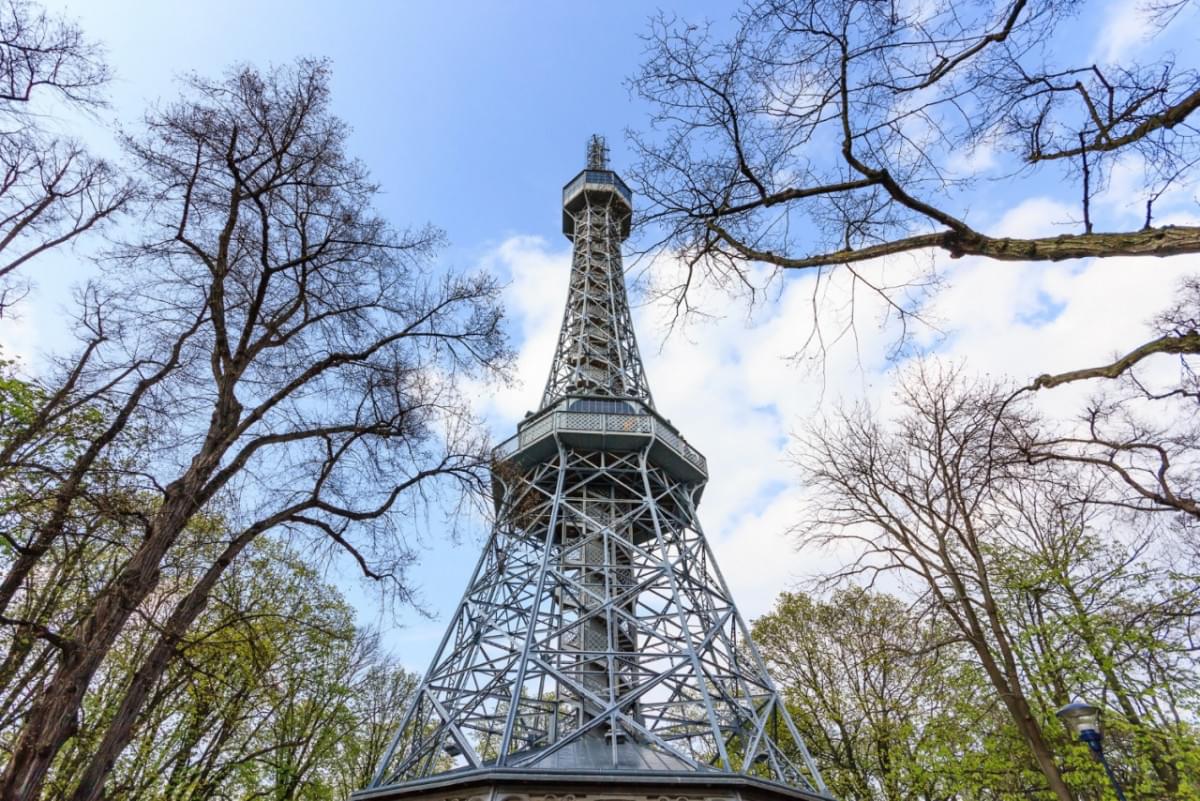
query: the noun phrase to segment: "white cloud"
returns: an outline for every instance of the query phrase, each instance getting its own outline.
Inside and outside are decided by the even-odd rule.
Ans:
[[[997,165],[999,161],[995,145],[990,141],[984,141],[967,148],[951,153],[946,164],[945,171],[947,175],[958,177],[973,177],[983,175]]]
[[[509,281],[504,298],[511,325],[511,335],[519,347],[516,369],[517,382],[511,387],[479,389],[479,411],[496,422],[508,421],[512,426],[528,411],[534,410],[540,402],[542,385],[548,373],[561,323],[567,288],[566,278],[570,263],[570,251],[566,247],[554,249],[541,237],[511,237],[485,257],[481,266]]]
[[[871,309],[860,309],[859,341],[842,341],[827,354],[824,378],[799,368],[792,359],[811,324],[812,276],[788,276],[776,301],[763,307],[750,321],[736,309],[726,317],[690,326],[663,339],[664,308],[645,305],[635,310],[635,320],[657,408],[708,458],[711,476],[700,510],[701,522],[744,614],[751,618],[767,611],[776,594],[833,567],[839,555],[798,551],[787,530],[797,522],[805,491],[788,459],[791,437],[812,415],[859,400],[878,408],[884,405],[897,375],[881,358],[896,332],[870,324]],[[1188,259],[1114,259],[1058,264],[1025,264],[966,259],[943,264],[950,282],[929,307],[951,334],[936,351],[948,359],[964,361],[972,372],[1024,381],[1041,373],[1101,362],[1141,342],[1148,318],[1168,303],[1177,279],[1188,271]],[[516,238],[503,243],[492,256],[492,266],[512,278],[505,296],[520,340],[519,368],[524,385],[484,401],[498,438],[507,437],[524,411],[537,407],[557,335],[569,264],[567,247],[553,248],[540,239]],[[1054,234],[1071,209],[1048,200],[1034,199],[1015,207],[995,227],[1007,235]],[[1069,393],[1057,393],[1050,404],[1067,414],[1078,400]],[[831,290],[834,299],[848,292],[845,275]]]
[[[22,309],[10,310],[0,322],[0,359],[15,359],[26,369],[35,371],[38,363],[38,328],[31,320],[29,315],[19,313]]]
[[[1090,60],[1102,64],[1119,64],[1126,60],[1141,46],[1145,43],[1151,30],[1149,18],[1137,0],[1112,0],[1105,13],[1105,21],[1095,41]]]

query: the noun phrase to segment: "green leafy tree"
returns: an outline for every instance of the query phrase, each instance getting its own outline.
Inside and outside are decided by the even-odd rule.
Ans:
[[[446,489],[451,493],[483,487],[488,452],[456,387],[463,374],[498,375],[507,360],[494,281],[484,275],[456,275],[431,263],[441,235],[432,228],[398,231],[372,210],[375,193],[364,166],[345,153],[346,125],[329,112],[328,69],[320,62],[304,61],[263,74],[245,67],[218,81],[192,80],[183,99],[153,112],[144,134],[127,138],[129,158],[153,197],[145,226],[117,249],[118,274],[80,314],[87,337],[77,359],[35,416],[46,420],[89,397],[105,414],[97,432],[43,491],[47,511],[0,581],[0,606],[5,610],[30,588],[40,596],[42,578],[72,534],[70,524],[95,499],[128,499],[122,523],[138,533],[117,550],[111,575],[74,601],[74,617],[46,638],[54,648],[51,673],[31,688],[0,779],[2,792],[15,799],[37,799],[57,755],[75,734],[88,692],[137,611],[153,600],[174,554],[189,551],[189,523],[208,514],[221,517],[227,535],[171,609],[73,795],[80,801],[96,799],[151,694],[224,572],[256,538],[285,528],[318,543],[318,550],[340,549],[404,599],[403,570],[413,556],[404,545],[399,511],[411,511],[406,527]],[[115,476],[115,489],[93,493],[97,472]]]
[[[755,621],[753,634],[834,797],[846,801],[880,801],[903,798],[924,800],[984,798],[984,788],[1021,790],[1014,778],[1034,767],[1027,760],[998,763],[997,754],[1021,753],[1012,726],[994,713],[985,682],[953,627],[911,608],[897,597],[857,588],[839,590],[826,601],[798,593],[782,593],[771,612]]]
[[[338,798],[366,784],[363,778],[394,724],[394,716],[414,687],[414,678],[379,649],[377,638],[355,628],[351,607],[295,549],[264,538],[249,548],[215,586],[210,602],[179,647],[180,653],[157,683],[108,779],[107,796],[114,799],[192,801],[217,797],[317,801]],[[126,630],[104,669],[83,713],[79,732],[58,758],[47,788],[56,797],[68,795],[88,768],[92,754],[119,711],[126,686],[156,639],[154,618]],[[159,620],[170,613],[169,598],[160,605]],[[187,581],[180,581],[175,592],[186,592]]]
[[[959,372],[923,365],[906,376],[889,418],[865,409],[844,410],[835,421],[815,428],[800,459],[815,489],[813,513],[801,531],[811,542],[853,545],[854,561],[832,581],[888,574],[911,581],[921,603],[954,631],[970,653],[1042,778],[1026,790],[1063,799],[1103,797],[1105,777],[1053,716],[1057,708],[1081,696],[1105,703],[1118,769],[1137,798],[1196,798],[1192,767],[1196,758],[1195,655],[1191,643],[1199,581],[1195,563],[1178,557],[1178,543],[1159,519],[1123,505],[1122,489],[1107,471],[1051,459],[1029,460],[1024,443],[1037,437],[1041,422],[1007,389],[964,379]]]

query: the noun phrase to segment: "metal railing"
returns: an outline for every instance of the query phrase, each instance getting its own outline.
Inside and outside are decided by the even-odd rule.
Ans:
[[[613,186],[626,201],[632,206],[632,192],[615,173],[608,171],[589,171],[583,172],[568,184],[563,191],[564,204],[586,184]]]
[[[707,465],[705,457],[693,448],[669,426],[651,415],[641,414],[615,414],[590,412],[554,411],[543,415],[520,430],[519,434],[499,444],[494,450],[496,457],[503,459],[557,431],[588,433],[626,433],[652,435],[685,460],[707,475]]]

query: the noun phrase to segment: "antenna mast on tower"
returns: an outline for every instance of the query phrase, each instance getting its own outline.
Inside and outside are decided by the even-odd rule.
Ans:
[[[588,170],[608,170],[608,165],[609,151],[604,137],[598,134],[595,134],[590,137],[587,147],[586,165]]]

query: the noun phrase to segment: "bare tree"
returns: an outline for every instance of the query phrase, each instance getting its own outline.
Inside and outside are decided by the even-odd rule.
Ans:
[[[98,226],[128,205],[134,190],[107,161],[91,157],[81,145],[69,137],[55,135],[44,123],[47,104],[56,102],[85,111],[103,106],[102,90],[110,75],[97,46],[86,39],[76,25],[60,17],[51,17],[26,0],[6,0],[0,4],[0,315],[23,290],[24,283],[12,280],[20,266]]]
[[[399,233],[371,210],[375,189],[362,165],[345,154],[346,126],[328,111],[328,74],[324,63],[306,61],[265,74],[241,67],[219,81],[191,80],[186,98],[148,115],[145,135],[128,137],[127,147],[150,192],[144,235],[113,254],[120,281],[99,306],[106,338],[81,356],[81,393],[103,386],[109,414],[101,431],[84,445],[48,499],[50,512],[31,545],[56,541],[74,505],[84,502],[82,478],[98,467],[121,471],[128,491],[153,500],[139,513],[137,544],[69,631],[53,632],[59,655],[52,675],[29,707],[0,784],[7,799],[34,799],[72,729],[89,684],[135,610],[156,589],[162,563],[196,515],[217,506],[237,533],[192,595],[181,599],[159,643],[166,654],[208,596],[203,581],[213,581],[247,539],[282,525],[303,531],[349,553],[370,576],[391,580],[402,594],[401,509],[414,515],[442,478],[479,482],[486,454],[455,388],[461,373],[499,370],[507,360],[493,280],[441,271],[430,262],[441,236],[432,228]],[[145,696],[135,681],[122,720],[129,722]],[[41,556],[35,547],[16,579],[21,588]],[[162,662],[153,657],[143,666],[151,683]],[[109,748],[95,769],[103,773],[114,752]],[[117,726],[114,743],[128,738]]]
[[[1101,468],[1117,478],[1126,491],[1117,501],[1145,511],[1178,511],[1200,521],[1200,457],[1195,446],[1200,436],[1200,379],[1196,362],[1200,349],[1200,278],[1191,277],[1182,281],[1174,303],[1152,320],[1153,338],[1109,363],[1037,378],[1017,394],[1088,381],[1097,389],[1083,410],[1080,426],[1046,432],[1023,442],[1023,451],[1031,461],[1055,460]]]
[[[923,365],[901,383],[894,415],[885,417],[861,409],[845,411],[830,424],[815,427],[799,460],[818,492],[800,533],[809,543],[853,546],[849,565],[828,580],[874,580],[884,573],[902,580],[963,638],[1036,762],[1049,789],[1065,801],[1073,796],[1056,756],[1072,749],[1052,712],[1081,693],[1115,700],[1114,716],[1132,733],[1128,769],[1136,765],[1148,798],[1174,797],[1181,789],[1194,738],[1189,726],[1178,726],[1164,710],[1179,706],[1194,670],[1187,633],[1195,608],[1195,577],[1169,560],[1170,539],[1151,525],[1160,518],[1122,511],[1122,486],[1107,469],[1057,459],[1029,460],[1026,442],[1045,441],[1044,424],[1002,387],[966,380],[960,372]],[[1091,655],[1068,660],[1067,653]]]
[[[634,139],[643,156],[636,179],[653,204],[643,220],[686,265],[681,279],[663,290],[684,307],[697,280],[756,297],[764,264],[771,272],[813,270],[814,328],[808,343],[823,348],[830,338],[821,330],[828,271],[838,270],[851,284],[847,329],[853,329],[856,290],[876,293],[903,325],[920,310],[922,293],[940,277],[932,261],[898,257],[933,253],[1021,261],[1190,254],[1200,251],[1200,227],[1155,222],[1160,205],[1194,219],[1199,152],[1195,112],[1200,106],[1200,74],[1154,43],[1193,18],[1185,3],[1149,4],[1151,40],[1140,61],[1114,64],[1073,61],[1079,48],[1061,46],[1081,15],[1094,23],[1098,10],[1086,4],[1008,0],[927,3],[904,8],[854,0],[752,0],[743,6],[731,35],[721,38],[708,28],[660,18],[651,26],[647,57],[632,86],[655,107],[654,128]],[[1154,334],[1108,362],[1033,378],[1025,393],[1090,380],[1098,389],[1077,430],[1058,428],[1025,445],[1026,458],[1105,468],[1127,487],[1123,503],[1198,517],[1194,357],[1200,353],[1200,290],[1195,279],[1185,283],[1176,305],[1156,321]],[[1078,202],[1073,232],[1051,237],[1011,238],[987,233],[971,209],[984,188],[1002,180],[1006,191],[1044,193],[1047,179]],[[1091,203],[1118,167],[1140,178],[1127,210]],[[1179,378],[1163,381],[1157,369],[1168,358],[1179,359]],[[970,165],[975,154],[994,165],[985,171]]]
[[[993,573],[991,539],[1000,528],[1013,526],[1005,506],[995,502],[996,473],[1001,468],[990,449],[993,423],[999,402],[987,388],[964,393],[954,376],[922,371],[903,387],[900,401],[905,413],[894,431],[865,411],[848,411],[830,428],[818,428],[808,440],[801,459],[806,474],[823,493],[801,535],[818,545],[842,540],[859,546],[855,562],[836,578],[894,572],[914,578],[921,592],[949,621],[971,647],[999,700],[1003,703],[1045,779],[1046,785],[1061,801],[1072,801],[1073,795],[1062,776],[1050,740],[1031,703],[1014,642],[1020,637],[1004,613]]]
[[[853,0],[752,0],[743,6],[730,36],[716,36],[711,28],[659,17],[647,37],[647,57],[631,86],[654,107],[651,129],[633,138],[642,155],[635,178],[651,204],[642,222],[662,233],[662,243],[683,257],[687,272],[669,292],[682,303],[695,281],[706,280],[732,291],[757,289],[752,265],[764,264],[779,270],[845,270],[903,314],[912,312],[908,279],[886,286],[861,263],[898,254],[943,252],[951,257],[978,256],[1001,261],[1043,261],[1118,256],[1164,256],[1200,252],[1200,226],[1155,224],[1155,207],[1169,191],[1193,186],[1199,153],[1193,114],[1200,105],[1200,74],[1178,65],[1167,50],[1143,64],[1105,64],[1071,60],[1078,48],[1057,46],[1074,15],[1095,13],[1072,3],[993,0],[924,3],[908,7]],[[999,165],[991,174],[1018,188],[1021,179],[1046,177],[1072,189],[1079,206],[1073,232],[1051,237],[1014,238],[992,234],[971,219],[978,177],[965,155],[994,156]],[[1090,202],[1119,161],[1142,168],[1142,225],[1130,228],[1118,215],[1108,220]],[[1187,15],[1161,9],[1159,34]]]

